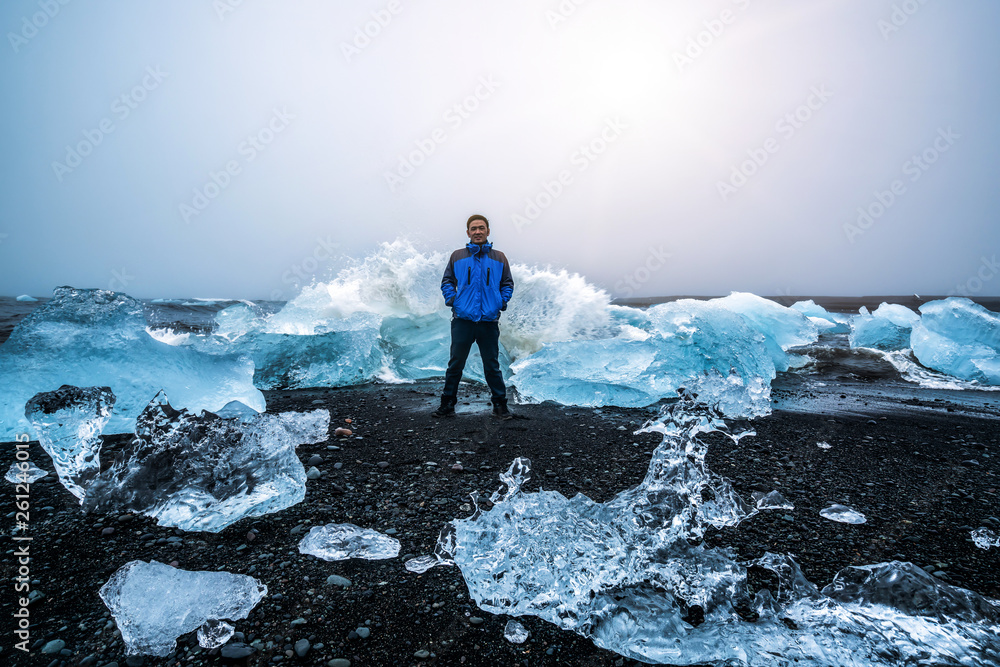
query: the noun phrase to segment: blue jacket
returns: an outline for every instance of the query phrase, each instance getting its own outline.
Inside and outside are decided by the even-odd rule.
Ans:
[[[456,318],[474,321],[497,321],[512,295],[514,283],[507,258],[502,252],[493,249],[490,243],[479,245],[470,242],[463,248],[453,252],[445,269],[441,287],[446,305],[450,306]]]

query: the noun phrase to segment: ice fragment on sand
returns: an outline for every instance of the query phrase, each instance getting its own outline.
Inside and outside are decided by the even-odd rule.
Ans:
[[[138,416],[135,436],[122,446],[121,456],[105,471],[99,474],[100,433],[115,396],[106,388],[64,387],[57,391],[39,394],[30,401],[26,411],[38,431],[41,445],[52,455],[61,481],[80,499],[85,511],[138,511],[157,519],[161,525],[217,532],[241,518],[278,511],[301,501],[305,492],[305,471],[294,450],[297,444],[313,444],[327,439],[329,412],[323,409],[307,413],[259,414],[245,406],[227,405],[228,413],[239,415],[226,419],[211,413],[192,414],[186,410],[175,410],[161,391]]]
[[[222,646],[232,638],[235,633],[235,627],[224,621],[210,618],[198,629],[197,634],[198,643],[201,647],[209,649],[218,648]]]
[[[51,457],[59,480],[82,503],[86,487],[100,472],[99,456],[102,444],[100,436],[110,417],[116,398],[108,387],[77,387],[65,385],[56,390],[37,394],[25,404],[24,413],[38,437],[39,444]]]
[[[851,318],[849,341],[851,348],[865,347],[888,351],[899,350],[910,347],[911,329],[921,320],[919,315],[903,305],[883,303],[871,314],[864,306],[859,310],[859,314]]]
[[[794,510],[794,505],[783,497],[778,491],[774,490],[766,494],[759,492],[753,492],[752,497],[758,510],[772,510],[777,509]]]
[[[123,293],[102,290],[58,287],[52,297],[23,318],[0,348],[0,440],[11,440],[28,426],[23,411],[25,403],[35,394],[54,390],[62,385],[111,387],[118,399],[106,433],[129,433],[133,428],[135,419],[152,396],[161,389],[166,390],[176,403],[192,410],[217,410],[231,400],[239,400],[258,410],[265,408],[263,394],[253,386],[254,367],[250,358],[232,355],[208,356],[188,346],[172,346],[155,340],[148,332],[142,303]]]
[[[1000,611],[971,591],[950,587],[908,563],[886,563],[840,573],[835,586],[820,591],[804,577],[791,555],[768,554],[750,564],[737,563],[733,550],[696,544],[707,526],[733,526],[754,511],[741,503],[726,482],[704,468],[705,445],[698,436],[725,427],[710,414],[688,414],[678,408],[645,428],[664,435],[642,484],[600,505],[580,494],[570,500],[555,492],[526,493],[521,482],[528,474],[526,461],[518,461],[505,476],[506,493],[500,492],[492,509],[445,525],[438,546],[444,557],[426,558],[424,562],[454,563],[460,568],[475,602],[486,611],[520,616],[530,614],[591,638],[597,645],[638,661],[677,664],[735,664],[752,667],[771,667],[779,660],[810,667],[898,667],[905,664],[958,664],[981,667],[1000,665]],[[778,591],[748,591],[747,565],[769,569],[778,576]]]
[[[299,551],[329,561],[356,558],[372,560],[395,558],[399,555],[400,544],[398,540],[374,530],[362,528],[349,524],[329,524],[315,527],[299,542]]]
[[[824,441],[819,441],[821,442],[817,442],[817,446],[822,449],[827,450],[832,448],[832,445]]]
[[[128,653],[164,657],[174,649],[178,637],[200,627],[211,619],[244,619],[267,593],[267,587],[253,577],[225,572],[185,571],[155,561],[147,562],[135,560],[118,569],[98,592],[111,612],[120,631]]]
[[[992,312],[966,298],[953,297],[943,300],[934,301],[921,305],[920,310],[922,315],[918,324],[913,329],[910,344],[914,354],[922,365],[940,372],[965,380],[975,381],[989,385],[1000,385],[1000,314]]]
[[[834,504],[829,507],[824,509],[819,512],[820,516],[838,522],[852,524],[861,524],[866,522],[866,517],[861,513],[849,507],[839,504]]]
[[[976,546],[983,549],[989,549],[992,547],[1000,547],[1000,535],[993,531],[984,527],[971,531],[971,536]]]
[[[37,467],[32,461],[21,461],[13,463],[3,479],[8,482],[18,484],[31,484],[47,475],[47,471]]]
[[[520,644],[525,642],[529,636],[529,632],[522,624],[515,620],[511,619],[507,623],[505,627],[504,634],[505,639],[515,644]]]

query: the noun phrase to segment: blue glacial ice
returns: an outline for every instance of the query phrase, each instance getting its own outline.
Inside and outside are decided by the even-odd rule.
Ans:
[[[849,343],[852,348],[864,347],[887,351],[901,350],[910,347],[911,328],[920,320],[920,315],[905,306],[895,304],[883,303],[871,314],[864,306],[859,310],[859,314],[851,318],[850,325]]]
[[[697,394],[707,403],[718,405],[726,416],[758,416],[770,412],[770,384],[778,370],[787,370],[792,364],[788,349],[817,340],[817,329],[803,314],[752,294],[734,293],[728,297],[706,301],[684,299],[628,313],[629,320],[620,322],[610,336],[595,331],[593,338],[543,346],[541,350],[512,364],[513,381],[522,396],[534,401],[553,400],[565,404],[594,406],[611,405],[634,407],[648,405],[666,397],[675,397],[680,387]]]
[[[914,354],[922,365],[954,377],[987,385],[1000,385],[1000,314],[992,312],[968,299],[953,297],[947,299],[929,302],[920,306],[921,318],[913,328],[910,344]]]
[[[831,333],[848,333],[850,330],[850,317],[845,315],[835,313],[831,313],[811,300],[801,301],[792,304],[791,308],[797,310],[805,315],[816,325],[820,332]]]
[[[224,619],[238,620],[246,618],[267,593],[267,587],[255,578],[245,575],[214,571],[184,571],[156,561],[147,562],[135,560],[117,570],[98,592],[113,616],[129,655],[167,656],[175,648],[178,637],[208,625],[207,629],[199,632],[199,641],[203,635],[209,644],[216,644],[220,634],[225,634],[227,624],[212,623]]]
[[[358,264],[342,270],[334,280],[306,287],[277,313],[267,315],[253,305],[240,303],[217,313],[217,325],[212,335],[178,341],[210,354],[248,354],[257,368],[253,383],[261,389],[356,385],[376,380],[399,382],[442,376],[447,366],[450,342],[450,310],[445,306],[438,287],[447,257],[440,253],[419,253],[406,241],[382,244],[380,250]],[[482,361],[474,346],[465,369],[466,379],[483,382]],[[510,355],[501,347],[501,369],[508,378]]]
[[[552,400],[567,404],[640,406],[676,396],[682,386],[722,400],[728,415],[752,416],[769,412],[770,383],[776,373],[799,365],[804,358],[789,351],[817,340],[818,326],[804,314],[751,294],[736,293],[710,302],[686,300],[644,310],[613,305],[608,294],[574,273],[514,264],[515,296],[501,318],[501,370],[522,401]],[[245,354],[255,361],[255,386],[266,389],[349,385],[380,380],[394,383],[442,376],[449,357],[451,314],[439,293],[445,254],[419,251],[403,239],[383,245],[370,256],[340,271],[333,279],[308,286],[278,312],[270,315],[245,302],[218,312],[216,329],[209,335],[178,336],[156,330],[153,335],[212,355]],[[474,346],[465,370],[466,379],[482,382],[481,361]]]
[[[852,667],[947,664],[994,667],[1000,659],[1000,609],[976,593],[945,584],[910,563],[894,562],[844,569],[822,592],[807,580],[791,556],[770,553],[742,564],[730,548],[708,548],[700,541],[708,527],[735,526],[755,513],[725,480],[706,469],[704,434],[720,431],[737,441],[716,413],[686,403],[675,405],[644,429],[663,434],[642,484],[599,504],[580,494],[570,499],[551,491],[526,492],[531,473],[528,462],[518,458],[501,479],[506,487],[494,495],[494,507],[445,524],[434,554],[407,561],[407,570],[418,573],[436,565],[458,565],[476,603],[486,611],[514,616],[532,615],[592,639],[597,645],[638,661],[681,665],[704,663],[770,667],[776,664]],[[761,567],[777,575],[778,591],[748,589],[747,569]]]
[[[136,417],[152,396],[162,389],[168,392],[179,405],[195,410],[216,410],[233,400],[238,400],[258,410],[264,410],[264,397],[252,384],[254,368],[249,357],[206,355],[193,349],[168,345],[156,340],[147,333],[142,304],[126,294],[102,290],[61,287],[55,290],[52,299],[39,306],[20,321],[0,349],[0,383],[4,388],[0,403],[0,440],[11,441],[29,428],[23,414],[25,404],[34,394],[56,390],[62,385],[111,387],[118,399],[106,430],[109,434],[131,432]]]
[[[29,402],[32,425],[40,435],[40,444],[52,456],[60,481],[79,498],[84,511],[136,511],[155,518],[159,524],[194,531],[219,532],[240,519],[280,511],[303,500],[307,475],[295,451],[296,445],[322,442],[328,438],[329,412],[321,409],[306,413],[261,414],[242,404],[230,403],[217,414],[174,409],[160,391],[138,416],[134,437],[122,446],[121,456],[100,473],[100,437],[108,406],[115,401],[109,389],[64,387],[57,391],[39,394]]]

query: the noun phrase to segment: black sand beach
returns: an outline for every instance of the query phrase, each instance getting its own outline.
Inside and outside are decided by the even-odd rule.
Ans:
[[[638,665],[531,616],[519,619],[532,634],[522,646],[506,642],[502,633],[507,620],[475,608],[458,568],[435,568],[420,576],[405,571],[404,560],[431,552],[441,527],[452,518],[469,516],[471,491],[487,496],[500,485],[497,477],[517,455],[531,458],[534,476],[529,489],[546,488],[603,501],[642,480],[658,434],[632,434],[656,409],[592,409],[548,404],[515,406],[518,419],[499,423],[489,415],[486,388],[470,387],[454,419],[432,419],[437,382],[408,385],[371,385],[354,388],[268,392],[269,412],[330,409],[331,427],[348,426],[354,434],[298,449],[304,465],[311,460],[324,476],[308,483],[306,501],[280,513],[242,521],[220,533],[183,533],[137,515],[83,515],[75,499],[51,475],[31,486],[31,577],[45,597],[31,605],[31,653],[15,651],[9,638],[0,657],[10,665],[126,665],[126,651],[97,592],[115,570],[133,559],[156,560],[190,570],[222,570],[253,575],[268,585],[268,596],[236,629],[252,654],[236,659],[199,648],[193,633],[181,639],[174,657],[144,659],[146,665],[263,664],[360,665]],[[981,550],[970,541],[970,530],[982,526],[1000,529],[1000,421],[954,401],[915,398],[894,411],[879,403],[866,415],[860,399],[848,414],[783,411],[735,427],[752,427],[758,433],[735,446],[720,435],[709,450],[708,467],[730,478],[742,496],[779,489],[796,509],[765,512],[732,529],[708,533],[707,544],[734,546],[741,559],[755,559],[767,551],[792,553],[809,579],[822,587],[844,566],[898,560],[914,562],[947,582],[993,598],[1000,598],[1000,550]],[[347,523],[394,533],[402,544],[400,559],[328,562],[298,553],[297,543],[312,525]],[[848,504],[868,516],[864,525],[839,524],[818,516],[830,503]],[[8,589],[0,611],[10,624],[15,595]],[[31,459],[50,470],[48,456],[33,442]],[[106,437],[105,462],[125,436]],[[8,550],[3,562],[10,581],[15,570],[13,551]],[[61,652],[41,653],[53,641],[66,642]],[[4,446],[4,470],[13,462],[12,447]]]

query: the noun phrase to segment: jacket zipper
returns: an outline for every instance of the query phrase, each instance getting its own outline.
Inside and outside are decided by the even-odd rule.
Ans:
[[[471,267],[472,266],[468,267],[467,278],[467,284],[471,285]]]
[[[491,284],[490,283],[490,269],[488,266],[486,275],[487,281],[487,285]]]

